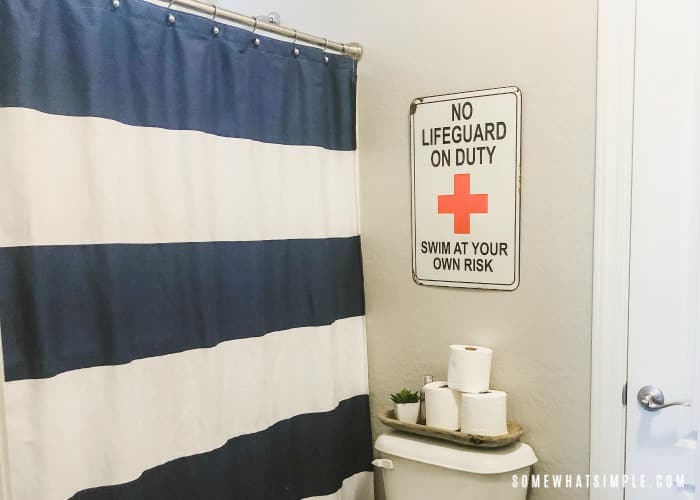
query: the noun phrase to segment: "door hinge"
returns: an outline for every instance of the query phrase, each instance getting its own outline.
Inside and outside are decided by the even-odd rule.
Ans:
[[[623,385],[622,392],[622,405],[625,406],[627,405],[627,392],[628,384],[627,382]]]

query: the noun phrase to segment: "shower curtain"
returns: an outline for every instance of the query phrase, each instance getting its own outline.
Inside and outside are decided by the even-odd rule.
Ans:
[[[351,58],[291,44],[142,0],[0,0],[0,324],[4,369],[4,414],[13,500],[105,499],[146,500],[366,499],[372,497],[363,288],[358,220],[355,114],[356,65]]]

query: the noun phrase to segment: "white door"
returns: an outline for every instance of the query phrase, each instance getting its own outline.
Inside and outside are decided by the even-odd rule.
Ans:
[[[694,486],[700,479],[697,456],[697,433],[700,421],[700,344],[697,340],[700,322],[698,286],[700,279],[700,82],[698,71],[698,30],[700,26],[700,5],[697,0],[638,0],[636,34],[630,281],[626,454],[626,472],[636,484],[628,483],[625,493],[626,500],[700,499],[700,485],[696,495]],[[638,402],[638,392],[645,386],[653,386],[662,391],[665,402],[689,402],[692,406],[679,405],[656,409],[660,402],[658,397],[647,396],[649,409]]]

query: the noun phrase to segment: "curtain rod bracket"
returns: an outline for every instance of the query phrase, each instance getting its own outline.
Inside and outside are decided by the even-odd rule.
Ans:
[[[268,22],[266,23],[277,25],[281,25],[281,18],[279,12],[273,11],[265,15],[259,15],[254,17],[260,21]]]

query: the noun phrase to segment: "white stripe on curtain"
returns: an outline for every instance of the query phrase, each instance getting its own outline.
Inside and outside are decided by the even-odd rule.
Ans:
[[[263,337],[224,342],[215,347],[138,360],[124,365],[96,367],[66,372],[51,378],[13,381],[5,384],[5,395],[8,407],[14,410],[7,416],[16,497],[21,499],[62,500],[84,489],[134,480],[145,470],[177,458],[213,450],[233,437],[263,430],[278,421],[298,415],[333,410],[340,401],[368,392],[363,317],[354,317],[337,321],[329,326],[300,328],[269,334]],[[326,497],[334,499],[371,498],[353,492],[367,482],[358,477],[348,483],[348,495]],[[41,478],[36,477],[36,464],[41,464]]]
[[[355,151],[328,150],[320,147],[280,145],[218,136],[195,131],[183,131],[131,126],[103,118],[58,116],[24,108],[0,108],[0,149],[3,159],[0,165],[0,246],[112,243],[139,243],[264,240],[275,239],[348,237],[358,234]],[[201,161],[207,161],[207,168],[200,168]],[[34,140],[26,140],[29,130]],[[22,212],[16,207],[31,207]]]

